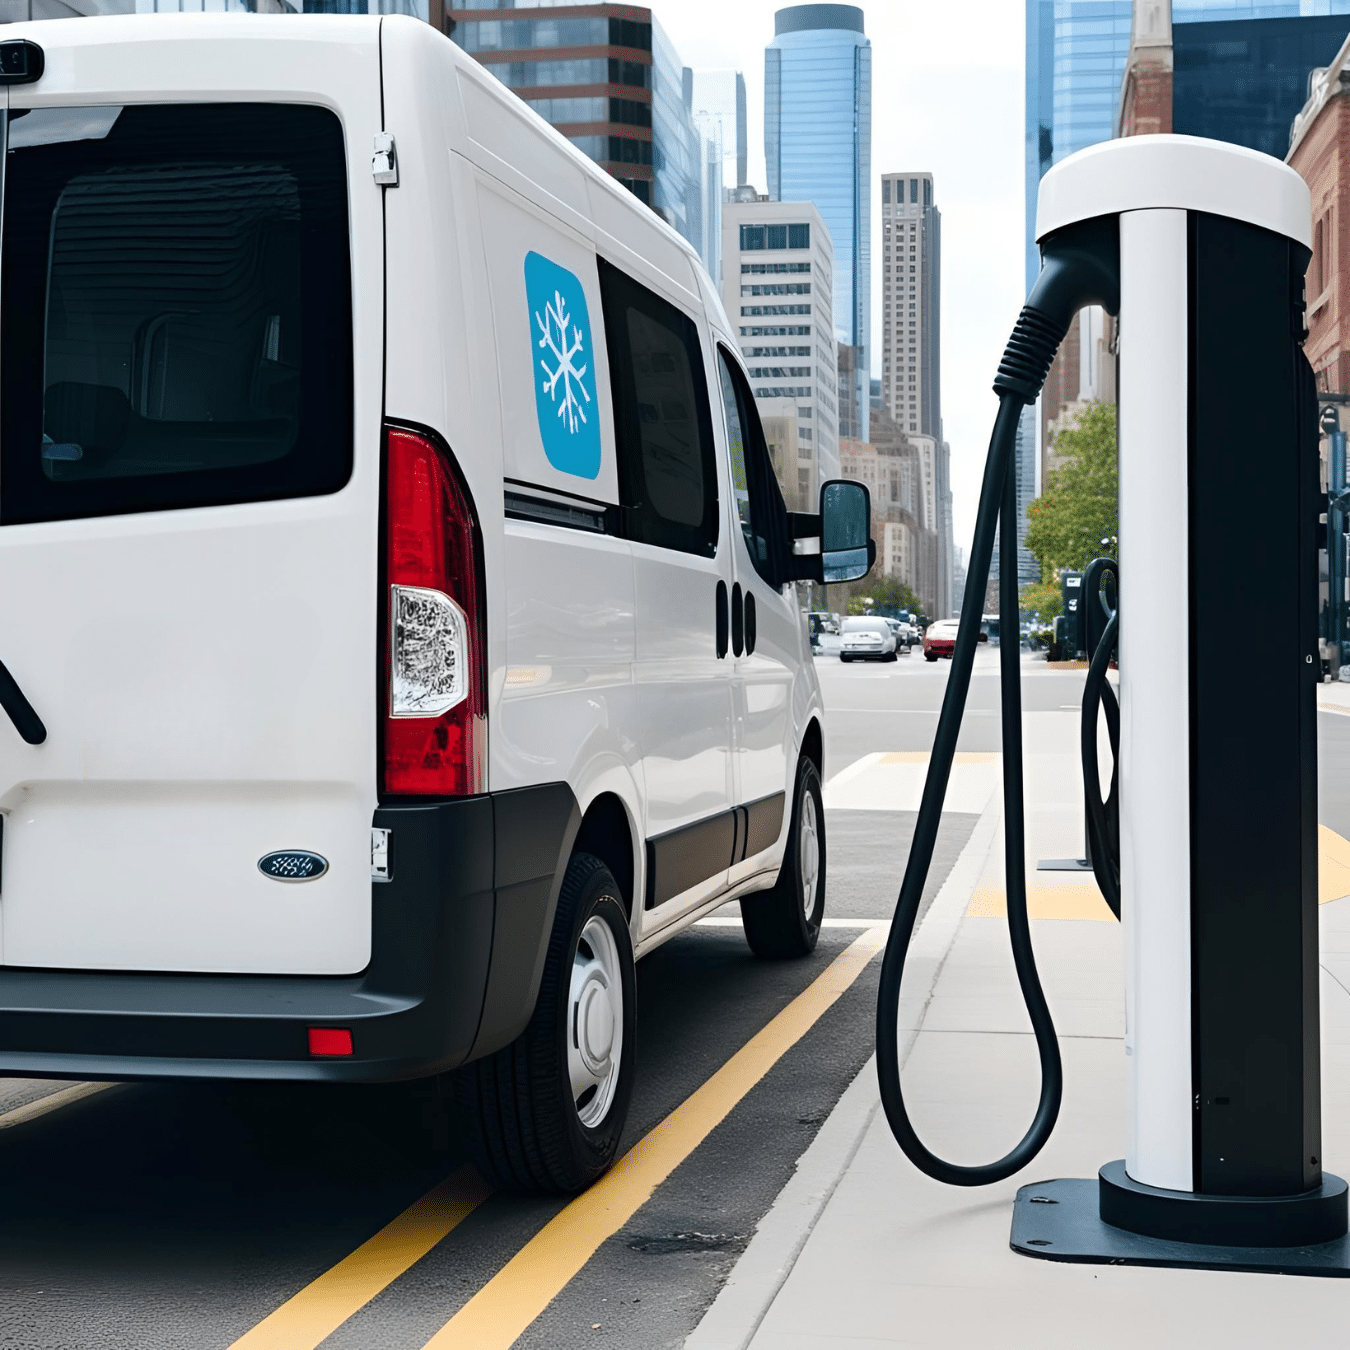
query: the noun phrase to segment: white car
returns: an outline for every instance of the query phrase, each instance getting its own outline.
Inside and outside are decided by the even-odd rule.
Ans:
[[[824,901],[821,697],[791,581],[856,576],[870,564],[865,488],[836,482],[821,490],[830,551],[793,555],[812,518],[785,514],[732,326],[689,245],[443,35],[411,17],[176,15],[7,25],[0,48],[9,101],[0,333],[0,806],[4,844],[0,944],[0,1073],[80,1078],[169,1076],[370,1081],[428,1076],[476,1061],[460,1080],[482,1168],[509,1189],[577,1190],[614,1160],[633,1085],[634,961],[727,900],[740,899],[750,945],[763,956],[803,955],[815,945]]]
[[[842,662],[866,659],[893,661],[897,658],[897,636],[885,619],[862,616],[849,616],[842,620],[840,658]]]

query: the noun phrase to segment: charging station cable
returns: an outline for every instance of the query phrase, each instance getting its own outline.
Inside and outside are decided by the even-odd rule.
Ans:
[[[1014,463],[1017,431],[1024,407],[1035,403],[1068,324],[1085,304],[1097,303],[1113,314],[1119,310],[1119,254],[1117,217],[1101,217],[1063,230],[1042,241],[1042,269],[1006,347],[993,387],[1001,399],[986,460],[959,628],[909,857],[883,959],[878,998],[876,1045],[881,1100],[892,1131],[902,1150],[921,1171],[947,1184],[967,1186],[990,1184],[1012,1176],[1036,1156],[1053,1131],[1062,1098],[1063,1075],[1055,1030],[1036,969],[1027,913],[1020,687],[1020,621],[1017,579],[1017,487]],[[900,1078],[899,1004],[903,972],[933,854],[971,677],[996,533],[1000,521],[1000,668],[1007,917],[1017,977],[1035,1035],[1041,1069],[1041,1089],[1035,1117],[1020,1142],[1004,1157],[985,1165],[959,1165],[938,1157],[921,1142],[908,1116]],[[1104,640],[1098,648],[1103,686],[1110,653]],[[1094,795],[1100,804],[1100,782],[1093,781]],[[1114,644],[1115,617],[1107,624]]]

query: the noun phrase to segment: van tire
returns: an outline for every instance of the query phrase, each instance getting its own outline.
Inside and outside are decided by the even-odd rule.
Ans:
[[[775,887],[745,896],[740,901],[744,931],[749,945],[756,956],[767,959],[799,958],[810,954],[816,947],[824,911],[826,867],[826,845],[823,804],[819,774],[813,762],[804,756],[799,760],[792,812],[784,858]],[[814,855],[814,876],[808,880],[809,854]],[[808,886],[811,894],[809,911],[807,905]]]
[[[634,960],[628,922],[619,887],[607,866],[593,855],[578,853],[571,858],[563,881],[534,1013],[524,1032],[511,1045],[458,1071],[455,1091],[475,1162],[484,1178],[501,1190],[518,1193],[576,1193],[598,1179],[615,1161],[631,1098],[636,1044]],[[614,986],[622,998],[621,1016],[614,1023],[621,1035],[616,1077],[609,1077],[578,1109],[571,1084],[571,1060],[583,1052],[572,1040],[576,1022],[573,985],[579,977],[590,998],[606,999],[605,1008],[612,1012]],[[582,1118],[587,1107],[606,1092],[610,1100],[600,1119],[588,1124]],[[593,941],[579,954],[579,946],[588,927]]]

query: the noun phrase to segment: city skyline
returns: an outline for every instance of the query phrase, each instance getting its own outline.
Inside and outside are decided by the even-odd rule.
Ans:
[[[895,0],[887,5],[862,5],[873,56],[872,236],[881,238],[880,177],[907,165],[922,164],[941,185],[944,274],[942,281],[942,398],[945,439],[950,445],[955,545],[968,551],[989,427],[996,407],[990,381],[1025,294],[1022,266],[1023,185],[1021,116],[990,118],[989,104],[1020,111],[1023,87],[1023,14],[1004,0],[971,0],[961,11],[911,0]],[[763,48],[773,32],[775,0],[746,0],[731,10],[713,0],[685,0],[681,5],[655,9],[685,61],[696,67],[733,67],[744,71],[747,87],[748,181],[763,193],[767,187],[763,149]],[[882,342],[881,273],[872,267],[872,346],[879,354]]]

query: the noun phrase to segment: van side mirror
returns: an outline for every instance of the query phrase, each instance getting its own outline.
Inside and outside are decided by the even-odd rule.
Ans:
[[[831,480],[822,485],[820,497],[821,545],[821,581],[827,584],[854,581],[866,575],[875,560],[875,545],[870,538],[870,495],[865,484],[847,480]]]
[[[788,528],[793,547],[786,580],[809,580],[824,584],[852,581],[865,576],[875,562],[876,546],[870,535],[870,493],[864,484],[850,480],[828,480],[820,489],[820,513],[788,513]]]

